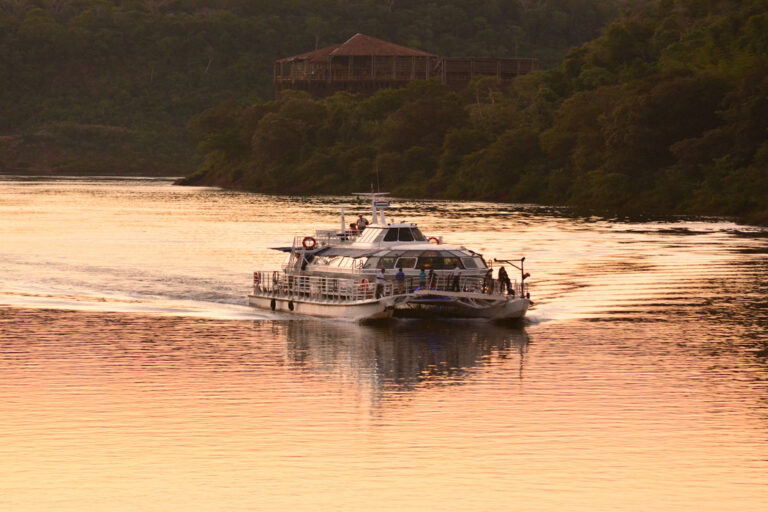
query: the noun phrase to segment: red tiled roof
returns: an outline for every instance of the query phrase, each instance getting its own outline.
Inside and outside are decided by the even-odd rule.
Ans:
[[[337,48],[331,52],[331,56],[369,56],[373,55],[388,56],[411,56],[436,57],[436,55],[418,50],[411,49],[358,33],[353,36]]]
[[[327,62],[329,56],[332,52],[340,47],[338,44],[290,57],[280,59],[276,62],[281,62],[300,61],[307,60],[321,62]]]
[[[436,55],[398,45],[392,43],[358,33],[353,36],[341,45],[335,45],[291,57],[283,58],[276,62],[286,62],[306,60],[318,62],[327,62],[330,56],[396,56],[437,57]]]

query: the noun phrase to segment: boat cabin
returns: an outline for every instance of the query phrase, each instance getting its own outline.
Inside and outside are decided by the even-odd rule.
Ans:
[[[427,239],[415,224],[397,224],[393,225],[368,225],[353,245],[372,244],[378,244],[384,242],[391,243],[414,242],[420,242],[427,243]]]
[[[403,268],[404,272],[418,273],[421,269],[428,270],[443,270],[450,271],[457,265],[464,270],[484,271],[487,267],[483,259],[480,255],[465,249],[439,249],[435,248],[415,249],[378,249],[373,251],[338,247],[331,247],[308,257],[308,262],[305,269],[310,272],[340,272],[369,271],[374,272],[378,268],[391,269]]]

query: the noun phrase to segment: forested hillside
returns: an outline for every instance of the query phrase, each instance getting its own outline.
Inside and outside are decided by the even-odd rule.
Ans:
[[[323,0],[0,0],[0,172],[141,173],[172,174],[187,173],[195,164],[186,126],[192,116],[229,99],[245,103],[272,99],[272,61],[338,42],[358,32],[442,55],[459,56],[537,57],[545,67],[558,64],[568,49],[597,36],[601,27],[615,17],[626,0]]]
[[[377,170],[382,187],[403,195],[569,204],[613,211],[694,213],[738,215],[755,222],[768,222],[768,0],[662,0],[651,11],[630,15],[610,25],[598,39],[572,50],[557,68],[519,78],[504,91],[491,79],[482,79],[458,95],[433,82],[414,83],[406,89],[380,92],[369,99],[341,94],[319,102],[300,94],[289,94],[276,101],[258,103],[226,102],[196,117],[191,125],[206,162],[188,181],[284,193],[341,193],[369,187]]]

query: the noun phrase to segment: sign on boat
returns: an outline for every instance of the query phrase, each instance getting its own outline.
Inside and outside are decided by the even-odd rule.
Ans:
[[[504,270],[494,279],[492,269],[482,255],[463,246],[444,244],[441,236],[425,236],[416,224],[388,222],[384,211],[391,203],[384,198],[388,193],[367,193],[356,195],[370,197],[372,219],[370,223],[363,221],[347,225],[343,207],[340,230],[318,230],[312,235],[296,235],[290,247],[274,248],[289,253],[281,270],[258,270],[253,274],[253,292],[249,297],[249,304],[254,307],[320,317],[341,318],[360,321],[388,318],[394,316],[427,316],[453,318],[479,318],[498,320],[522,318],[532,303],[526,280],[529,276],[524,270],[525,257],[515,260],[498,260],[520,270],[520,281],[510,279]]]

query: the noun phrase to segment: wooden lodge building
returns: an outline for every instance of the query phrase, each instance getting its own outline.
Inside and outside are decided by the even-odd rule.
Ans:
[[[437,78],[450,87],[458,90],[467,86],[472,79],[478,76],[495,76],[504,82],[537,69],[537,60],[528,58],[448,58],[397,45],[358,33],[342,44],[335,45],[276,61],[274,67],[274,82],[276,94],[285,89],[305,90],[315,97],[329,96],[338,91],[346,91],[369,94],[383,88],[396,88],[406,86],[410,81]]]

